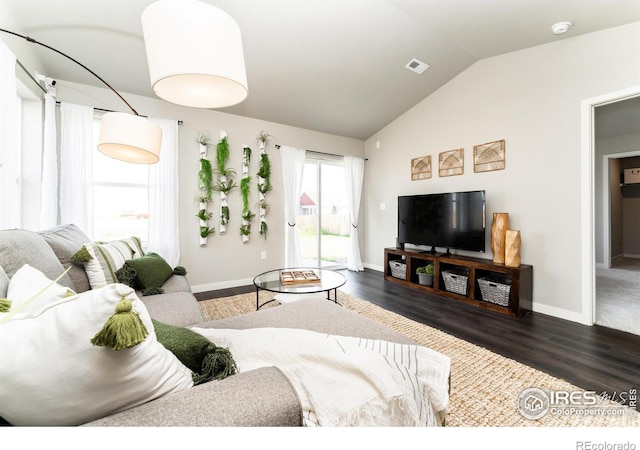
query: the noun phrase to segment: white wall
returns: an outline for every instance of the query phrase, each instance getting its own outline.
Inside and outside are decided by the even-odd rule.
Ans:
[[[487,190],[487,216],[489,229],[493,212],[509,212],[511,228],[522,230],[522,262],[534,266],[534,310],[578,321],[582,315],[581,242],[581,101],[640,83],[640,22],[499,56],[480,61],[366,141],[365,154],[368,159],[365,184],[367,233],[364,254],[369,267],[383,268],[383,247],[394,246],[396,232],[396,204],[398,195],[405,194],[483,189]],[[465,148],[465,173],[460,176],[439,178],[436,173],[431,180],[410,181],[410,162],[412,158],[430,154],[436,163],[440,152],[461,147]],[[506,139],[506,170],[486,173],[473,173],[473,146],[500,139]],[[488,238],[486,258],[492,258]],[[387,208],[380,211],[382,202]]]
[[[276,144],[342,155],[363,156],[364,146],[362,141],[214,111],[181,107],[156,99],[122,93],[127,100],[140,114],[181,120],[179,144],[180,148],[179,164],[180,192],[180,262],[188,271],[187,277],[195,291],[201,291],[241,285],[251,284],[254,276],[261,272],[282,267],[284,263],[284,214],[282,206],[283,198],[279,151],[274,148]],[[254,180],[250,200],[253,205],[258,202],[258,193],[255,185],[259,159],[259,147],[254,140],[262,130],[273,137],[267,148],[271,163],[273,191],[267,194],[267,200],[272,206],[266,217],[269,229],[266,241],[259,235],[257,218],[253,224],[253,233],[248,244],[243,244],[239,231],[242,206],[239,187],[230,193],[229,202],[231,217],[226,235],[212,234],[206,247],[199,247],[199,222],[195,215],[198,209],[195,198],[198,193],[199,150],[196,141],[196,130],[209,132],[214,143],[218,142],[220,130],[227,131],[231,154],[227,166],[241,174],[242,147],[246,145],[253,149],[250,172]],[[58,80],[57,88],[58,100],[110,109],[123,110],[123,103],[109,90]],[[208,157],[215,162],[215,147],[209,150]],[[267,260],[260,260],[261,251],[267,251]],[[214,201],[216,211],[219,203]]]

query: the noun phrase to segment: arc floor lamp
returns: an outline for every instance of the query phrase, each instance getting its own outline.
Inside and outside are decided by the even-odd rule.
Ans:
[[[240,28],[233,18],[223,11],[207,3],[196,0],[159,0],[146,7],[141,16],[145,45],[152,87],[157,96],[169,102],[185,106],[201,108],[218,108],[230,106],[241,102],[247,97],[248,89]],[[16,36],[60,54],[89,72],[119,97],[132,113],[110,112],[103,115],[98,146],[98,150],[111,157],[128,162],[150,164],[159,161],[162,132],[158,126],[139,114],[112,86],[88,67],[61,51],[28,36],[0,28],[2,32]]]

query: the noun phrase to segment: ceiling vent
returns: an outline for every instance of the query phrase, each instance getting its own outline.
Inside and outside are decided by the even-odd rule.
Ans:
[[[418,74],[422,74],[428,67],[429,69],[429,65],[420,60],[416,58],[414,58],[404,67]]]

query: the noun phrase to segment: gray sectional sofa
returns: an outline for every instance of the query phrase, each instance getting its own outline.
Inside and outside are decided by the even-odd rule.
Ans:
[[[83,425],[90,426],[301,426],[302,412],[298,395],[285,375],[275,367],[264,367],[231,376],[222,380],[201,384],[174,394],[169,394]],[[397,332],[330,302],[317,298],[311,298],[227,319],[206,322],[185,276],[172,275],[163,287],[164,293],[139,297],[145,305],[151,317],[159,321],[179,326],[197,326],[203,328],[232,328],[239,329],[263,327],[301,328],[331,334],[362,337],[410,344],[414,342]],[[16,271],[25,264],[33,266],[53,280],[64,270],[70,267],[69,273],[58,282],[78,292],[89,290],[90,285],[82,265],[71,262],[71,257],[89,238],[74,225],[65,225],[39,232],[24,230],[0,230],[0,297],[5,297],[9,280]]]

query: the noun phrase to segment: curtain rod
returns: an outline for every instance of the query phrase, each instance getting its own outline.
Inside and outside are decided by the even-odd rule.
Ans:
[[[321,155],[325,155],[335,157],[339,157],[344,158],[344,155],[332,154],[333,153],[322,152],[318,151],[310,150],[305,149],[306,152],[313,153]],[[277,144],[275,144],[275,148],[278,149],[280,149],[281,145]],[[369,159],[367,158],[362,158],[366,161]]]
[[[116,111],[102,108],[94,107],[93,108],[93,109],[98,111],[105,112],[118,112]],[[178,125],[182,125],[183,123],[183,121],[182,120],[178,120]],[[60,101],[56,101],[56,104],[59,105],[62,103]],[[148,118],[148,116],[140,115],[138,116]]]
[[[38,82],[28,70],[21,62],[21,61],[16,58],[16,62],[18,65],[33,82],[46,94],[47,90]]]
[[[316,151],[310,150],[305,149],[305,152],[313,153],[321,155],[324,155],[336,157],[343,157],[343,155],[340,155],[323,152]],[[276,149],[280,149],[281,145],[277,144],[275,146]]]
[[[25,73],[45,94],[49,92],[33,77],[33,76],[26,67],[22,64],[20,60],[16,59],[16,62],[18,65]],[[115,112],[115,111],[102,108],[93,107],[95,111],[96,110],[104,112]],[[178,120],[178,124],[181,125],[183,124],[183,120]],[[60,105],[60,102],[56,100],[56,104]],[[148,117],[146,116],[140,116],[143,117]]]

